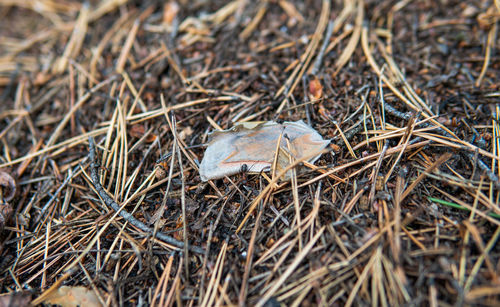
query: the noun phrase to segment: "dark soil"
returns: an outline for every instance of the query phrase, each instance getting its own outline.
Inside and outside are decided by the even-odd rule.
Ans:
[[[297,1],[287,0],[237,1],[94,1],[84,4],[74,1],[0,1],[0,294],[30,290],[34,304],[52,303],[61,286],[84,287],[103,305],[248,305],[284,306],[403,305],[500,305],[500,250],[496,244],[500,235],[500,65],[498,31],[500,8],[499,1]],[[203,183],[197,170],[211,131],[231,128],[237,121],[304,121],[333,143],[314,165],[298,163],[296,179],[281,181],[272,174],[240,174]],[[89,163],[89,137],[95,138],[98,163]],[[96,166],[100,183],[90,176]],[[112,205],[130,214],[117,215]]]

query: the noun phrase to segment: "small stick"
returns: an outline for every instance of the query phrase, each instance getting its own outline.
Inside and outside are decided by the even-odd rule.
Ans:
[[[161,232],[153,233],[152,229],[134,217],[129,213],[121,208],[107,193],[99,181],[98,170],[99,165],[96,161],[96,153],[94,141],[92,137],[89,137],[89,148],[90,170],[90,174],[93,186],[105,204],[114,210],[129,223],[143,231],[152,235],[164,242],[179,248],[184,248],[184,242],[175,239]],[[205,251],[200,247],[194,246],[189,246],[189,250],[203,255]]]
[[[302,82],[304,94],[303,97],[304,103],[303,103],[306,115],[307,123],[309,126],[313,126],[311,125],[310,106],[309,99],[307,93],[307,80],[306,76],[303,76],[302,78]]]
[[[34,224],[37,225],[38,223],[43,217],[48,209],[53,203],[56,199],[59,199],[59,195],[65,187],[66,187],[73,177],[80,165],[77,165],[73,170],[69,169],[68,173],[65,180],[64,181],[59,187],[49,200],[44,206],[41,210],[40,214],[35,220]]]
[[[376,188],[377,177],[383,160],[386,152],[389,146],[389,143],[386,139],[383,148],[376,165],[373,173],[371,191],[370,189],[369,198],[369,202],[370,204],[373,200],[375,196]],[[402,150],[402,152],[404,148],[403,146]]]
[[[176,149],[181,177],[181,203],[182,211],[183,233],[184,246],[185,270],[185,274],[187,279],[189,276],[189,263],[188,252],[189,246],[187,238],[187,220],[186,216],[185,183],[185,179],[183,167],[182,162],[182,158],[178,145]],[[173,123],[172,132],[174,136],[174,142],[177,143],[178,139],[176,128],[176,124],[174,115],[172,113],[172,121]]]
[[[319,72],[327,46],[328,46],[333,32],[334,27],[334,23],[333,21],[329,21],[325,38],[324,37],[323,43],[317,56],[315,60],[314,65],[310,72],[310,74],[315,75]]]

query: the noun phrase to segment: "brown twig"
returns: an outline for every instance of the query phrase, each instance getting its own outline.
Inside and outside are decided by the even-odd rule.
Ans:
[[[96,161],[96,152],[93,138],[89,138],[89,147],[90,171],[92,182],[94,187],[105,204],[117,212],[119,212],[119,215],[132,225],[153,236],[153,231],[151,228],[138,220],[129,213],[121,208],[108,194],[104,189],[99,180],[98,171],[99,165]],[[159,231],[154,234],[154,236],[162,241],[182,249],[185,246],[184,242],[175,239]],[[189,246],[189,250],[197,253],[204,254],[205,252],[202,248],[195,246]]]

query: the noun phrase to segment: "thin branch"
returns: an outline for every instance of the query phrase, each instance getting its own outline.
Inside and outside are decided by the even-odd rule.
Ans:
[[[129,223],[152,236],[153,234],[153,230],[142,222],[138,220],[125,210],[121,210],[120,206],[109,196],[99,181],[98,171],[99,165],[96,161],[96,153],[94,140],[90,136],[89,141],[90,174],[92,181],[94,187],[105,204],[114,210]],[[158,231],[153,236],[166,243],[182,249],[185,245],[184,242],[175,239],[163,233]],[[190,245],[188,250],[202,254],[206,251],[200,247]]]

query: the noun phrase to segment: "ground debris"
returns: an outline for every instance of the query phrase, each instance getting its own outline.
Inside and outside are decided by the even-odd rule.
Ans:
[[[223,131],[216,131],[212,133],[211,138],[200,165],[200,176],[203,181],[220,178],[242,172],[257,173],[271,170],[273,163],[277,158],[275,171],[279,172],[295,161],[307,158],[306,161],[313,163],[319,158],[322,150],[331,142],[322,138],[317,132],[302,121],[295,122],[285,122],[281,124],[274,122],[248,122],[235,125],[232,129]],[[285,177],[290,178],[289,174]]]
[[[8,295],[30,289],[35,306],[63,286],[96,294],[101,305],[120,306],[178,305],[200,306],[317,306],[421,305],[438,306],[499,306],[500,220],[500,58],[498,54],[498,1],[460,0],[427,1],[353,0],[246,0],[174,0],[162,1],[114,0],[92,1],[0,0],[0,293]],[[293,153],[311,141],[320,153],[300,154]],[[245,141],[261,135],[268,147]],[[93,160],[88,158],[89,138],[95,141]],[[295,137],[305,132],[311,139]],[[210,149],[224,154],[210,156]],[[272,137],[261,132],[271,129]]]

